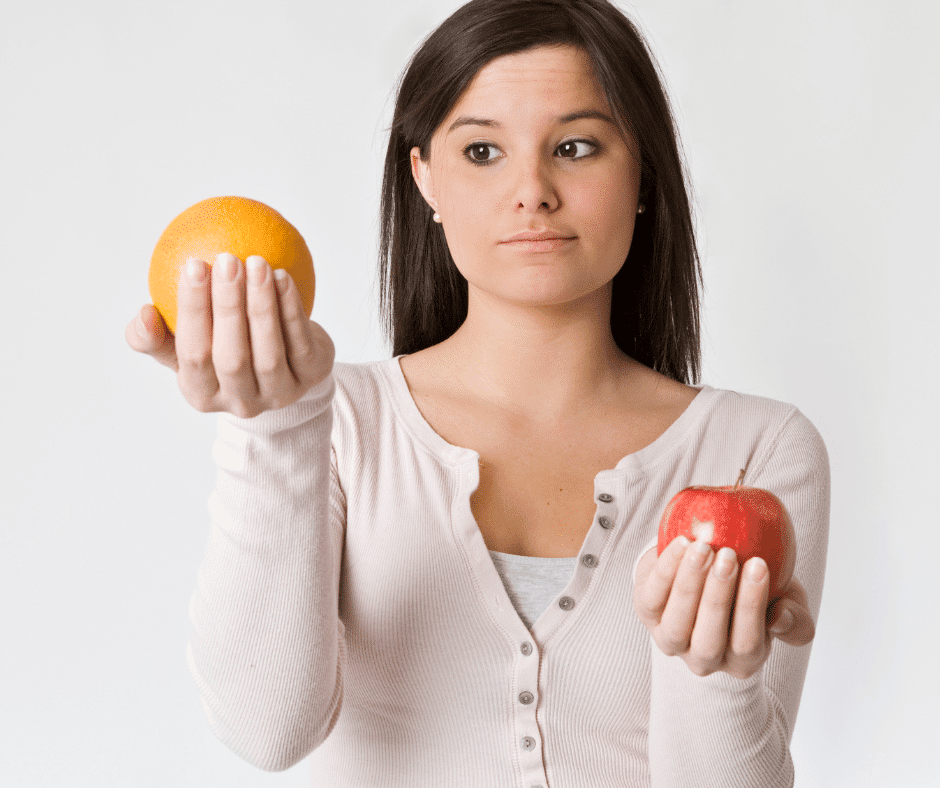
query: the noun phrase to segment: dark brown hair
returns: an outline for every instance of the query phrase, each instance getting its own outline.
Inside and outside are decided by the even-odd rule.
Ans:
[[[588,53],[599,81],[622,129],[636,140],[641,154],[640,200],[647,208],[638,217],[628,257],[613,281],[611,327],[614,341],[625,354],[678,382],[697,382],[700,370],[699,290],[701,274],[679,141],[670,106],[652,55],[634,24],[607,0],[472,0],[454,13],[424,40],[409,62],[400,81],[385,162],[380,213],[380,308],[393,355],[410,354],[444,341],[458,329],[468,314],[468,289],[449,252],[442,226],[434,222],[411,173],[410,150],[417,145],[427,161],[432,137],[481,68],[496,58],[541,46],[574,45]]]

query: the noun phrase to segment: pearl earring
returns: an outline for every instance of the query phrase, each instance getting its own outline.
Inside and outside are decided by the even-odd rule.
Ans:
[[[435,212],[432,217],[434,222],[440,223],[441,222],[441,218],[439,214]]]
[[[637,213],[640,214],[644,213],[646,209],[644,204],[640,203],[638,206]]]

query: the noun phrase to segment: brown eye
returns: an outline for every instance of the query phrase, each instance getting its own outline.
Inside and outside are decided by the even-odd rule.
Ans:
[[[558,150],[563,151],[562,158],[581,159],[586,158],[592,154],[598,145],[587,140],[578,140],[569,140],[564,142],[559,145]],[[578,145],[583,145],[590,146],[591,150],[587,153],[581,156],[569,155],[575,153]]]
[[[486,154],[489,149],[494,147],[493,145],[484,143],[476,143],[468,146],[464,151],[464,156],[474,164],[479,165],[486,165],[492,163],[493,159],[487,158]]]

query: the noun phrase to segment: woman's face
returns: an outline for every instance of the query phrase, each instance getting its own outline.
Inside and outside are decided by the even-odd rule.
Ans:
[[[544,47],[498,58],[483,67],[432,138],[428,163],[421,160],[419,147],[411,149],[412,172],[425,199],[440,215],[445,236],[454,261],[472,289],[515,303],[551,305],[605,293],[629,252],[636,216],[640,177],[639,155],[635,141],[622,137],[587,56],[579,47]],[[548,230],[571,240],[536,244],[509,241],[519,232]]]

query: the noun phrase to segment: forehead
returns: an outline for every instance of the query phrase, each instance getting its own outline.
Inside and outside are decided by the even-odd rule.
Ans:
[[[518,112],[525,111],[528,116],[536,109],[541,116],[555,117],[571,111],[594,109],[610,113],[609,103],[595,75],[592,62],[584,50],[571,46],[553,46],[534,49],[499,57],[491,61],[479,71],[442,124],[442,129],[446,130],[453,119],[461,115],[471,114],[510,121]]]

